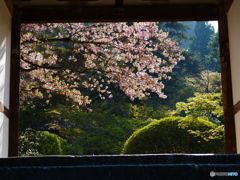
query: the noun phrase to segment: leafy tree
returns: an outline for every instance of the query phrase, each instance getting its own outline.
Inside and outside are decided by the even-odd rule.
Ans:
[[[192,42],[190,46],[190,50],[194,52],[198,52],[199,54],[200,59],[201,57],[201,62],[203,66],[203,70],[207,69],[210,70],[208,66],[209,66],[208,61],[210,61],[206,59],[206,56],[209,55],[210,51],[211,50],[207,48],[211,37],[214,33],[214,27],[209,24],[208,22],[202,21],[200,21],[196,23],[195,30],[195,38]]]
[[[186,83],[190,86],[194,87],[195,88],[195,92],[204,93],[220,93],[222,89],[221,82],[221,73],[216,72],[212,72],[208,70],[204,70],[206,71],[202,71],[199,76],[195,77],[185,77],[186,81]]]
[[[159,22],[158,24],[165,32],[169,32],[169,36],[173,39],[182,40],[191,38],[187,35],[187,29],[188,31],[189,27],[188,25],[184,23],[179,21],[175,22],[174,21],[172,22]]]
[[[146,103],[143,105],[132,105],[131,103],[130,108],[131,108],[130,111],[132,118],[132,120],[135,119],[139,121],[143,120],[144,122],[149,119],[158,119],[169,116],[170,114],[170,109],[165,105],[160,105],[157,107],[151,106],[147,106]]]
[[[20,140],[19,155],[22,156],[26,156],[47,155],[57,155],[68,154],[72,154],[74,151],[73,147],[70,146],[72,145],[68,145],[64,139],[55,134],[51,133],[47,131],[36,131],[32,129],[28,128],[21,132]]]
[[[166,83],[166,88],[162,91],[169,97],[165,100],[172,110],[174,108],[176,103],[180,101],[186,101],[186,99],[194,95],[194,93],[197,89],[193,86],[190,86],[186,80],[186,78],[197,79],[199,76],[201,67],[199,57],[194,53],[190,51],[185,51],[184,53],[185,59],[184,61],[180,61],[175,67],[173,72],[171,72],[171,77],[172,77],[171,81],[164,81],[165,85]],[[164,100],[160,100],[158,101],[162,101]]]
[[[180,60],[184,59],[177,43],[169,38],[168,34],[158,29],[155,22],[145,23],[134,23],[130,25],[126,23],[68,23],[64,24],[60,23],[38,24],[23,24],[21,31],[21,74],[20,85],[23,98],[27,96],[38,97],[51,97],[52,93],[64,95],[81,105],[89,104],[91,101],[88,95],[84,93],[83,89],[96,90],[101,98],[112,97],[111,91],[108,88],[108,84],[117,84],[120,89],[132,100],[136,98],[142,99],[144,97],[149,95],[149,91],[157,94],[162,98],[166,97],[162,91],[164,85],[161,80],[169,78],[168,74]]]
[[[29,128],[28,128],[23,131],[22,130],[19,139],[19,156],[34,156],[41,155],[41,154],[38,149],[39,145],[40,145],[38,141],[39,141],[41,135],[37,132]]]
[[[218,128],[217,124],[214,124],[202,117],[197,118],[192,116],[186,117],[170,117],[155,121],[144,127],[134,132],[129,138],[124,145],[122,152],[124,154],[140,154],[163,153],[224,153],[224,133],[223,129]],[[219,132],[218,135],[220,136],[215,136],[212,132]],[[198,135],[202,133],[202,136]]]
[[[207,48],[211,35],[215,34],[214,33],[214,29],[212,25],[207,22],[203,21],[199,21],[196,23],[195,30],[195,38],[192,43],[190,47],[192,51],[195,51],[200,52],[200,56],[203,57],[209,54],[209,50]]]
[[[144,119],[133,119],[116,116],[110,112],[107,111],[95,110],[91,112],[82,110],[75,107],[71,107],[62,105],[58,105],[52,109],[46,109],[45,113],[48,118],[44,120],[41,124],[40,131],[48,131],[56,134],[65,140],[72,149],[73,154],[87,155],[98,154],[120,154],[123,145],[127,138],[131,135],[133,131],[142,127],[150,123],[151,121]]]
[[[176,103],[180,101],[186,101],[186,99],[194,95],[194,93],[197,89],[193,86],[190,86],[186,81],[186,77],[194,79],[198,77],[200,72],[203,67],[201,63],[201,59],[197,53],[190,51],[186,44],[187,41],[191,42],[192,34],[188,32],[190,26],[195,26],[196,22],[191,23],[181,22],[161,22],[157,24],[165,31],[169,32],[169,37],[178,41],[180,47],[187,47],[187,50],[183,52],[185,59],[184,61],[181,61],[175,66],[173,71],[168,74],[171,76],[171,81],[167,81],[163,79],[163,83],[165,84],[165,88],[163,90],[164,94],[169,98],[165,99],[156,98],[155,94],[151,94],[151,97],[147,99],[144,99],[145,103],[154,107],[154,110],[158,110],[160,106],[166,106],[170,109],[174,108]]]
[[[47,155],[59,155],[64,154],[63,151],[63,144],[65,141],[65,140],[55,134],[53,134],[47,131],[43,131],[42,134],[41,139],[40,137],[39,144],[42,146],[39,146],[39,150],[42,154]]]
[[[42,130],[41,127],[43,125],[42,122],[44,120],[48,118],[49,118],[47,113],[45,113],[46,111],[46,109],[50,109],[58,105],[71,106],[69,107],[74,106],[73,102],[71,101],[67,101],[65,100],[65,96],[61,95],[54,94],[50,99],[48,98],[42,98],[42,99],[31,97],[26,98],[20,105],[20,129],[23,131],[28,128],[38,130]]]
[[[220,63],[220,59],[219,42],[219,34],[218,32],[210,36],[210,40],[207,47],[209,51],[209,53],[210,54],[206,55],[207,65],[208,70],[220,73],[221,72]]]
[[[178,102],[176,105],[176,111],[174,111],[174,114],[177,115],[187,116],[190,115],[196,117],[204,117],[208,118],[211,122],[218,124],[223,124],[223,113],[222,98],[222,94],[220,93],[204,93],[206,94],[195,93],[195,97],[190,98],[187,100],[187,104],[186,102]]]

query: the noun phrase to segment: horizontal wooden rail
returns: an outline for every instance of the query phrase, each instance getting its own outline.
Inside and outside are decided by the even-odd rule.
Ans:
[[[240,101],[238,101],[234,106],[234,114],[237,114],[240,110]]]
[[[1,101],[0,104],[0,112],[4,114],[8,119],[9,117],[9,109],[5,107],[2,103]]]

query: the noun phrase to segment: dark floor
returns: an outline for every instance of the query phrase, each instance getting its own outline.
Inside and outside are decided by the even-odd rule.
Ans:
[[[134,155],[100,156],[53,156],[31,157],[7,158],[0,158],[0,180],[56,180],[109,180],[126,180],[130,179],[135,180],[166,180],[180,180],[196,180],[219,179],[240,179],[240,155],[222,155],[200,154],[196,155],[192,154],[158,154],[156,155]]]

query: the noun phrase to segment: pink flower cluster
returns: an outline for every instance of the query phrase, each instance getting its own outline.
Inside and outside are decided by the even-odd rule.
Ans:
[[[119,86],[132,101],[136,98],[141,99],[149,95],[149,92],[155,92],[162,98],[167,98],[162,91],[163,87],[162,78],[170,79],[168,74],[179,61],[184,59],[182,52],[179,48],[178,43],[168,38],[168,33],[161,31],[154,22],[143,22],[130,25],[126,23],[70,23],[24,24],[22,25],[21,44],[21,89],[23,101],[26,96],[45,97],[44,92],[63,94],[82,105],[92,102],[87,95],[82,95],[81,88],[87,88],[98,91],[101,98],[112,97],[111,91],[108,90],[108,85],[112,83],[118,84]],[[95,72],[98,74],[93,76],[88,72]]]

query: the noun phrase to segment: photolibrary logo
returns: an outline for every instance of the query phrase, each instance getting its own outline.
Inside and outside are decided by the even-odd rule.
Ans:
[[[217,172],[211,171],[210,174],[211,177],[220,176],[238,176],[238,172]]]

